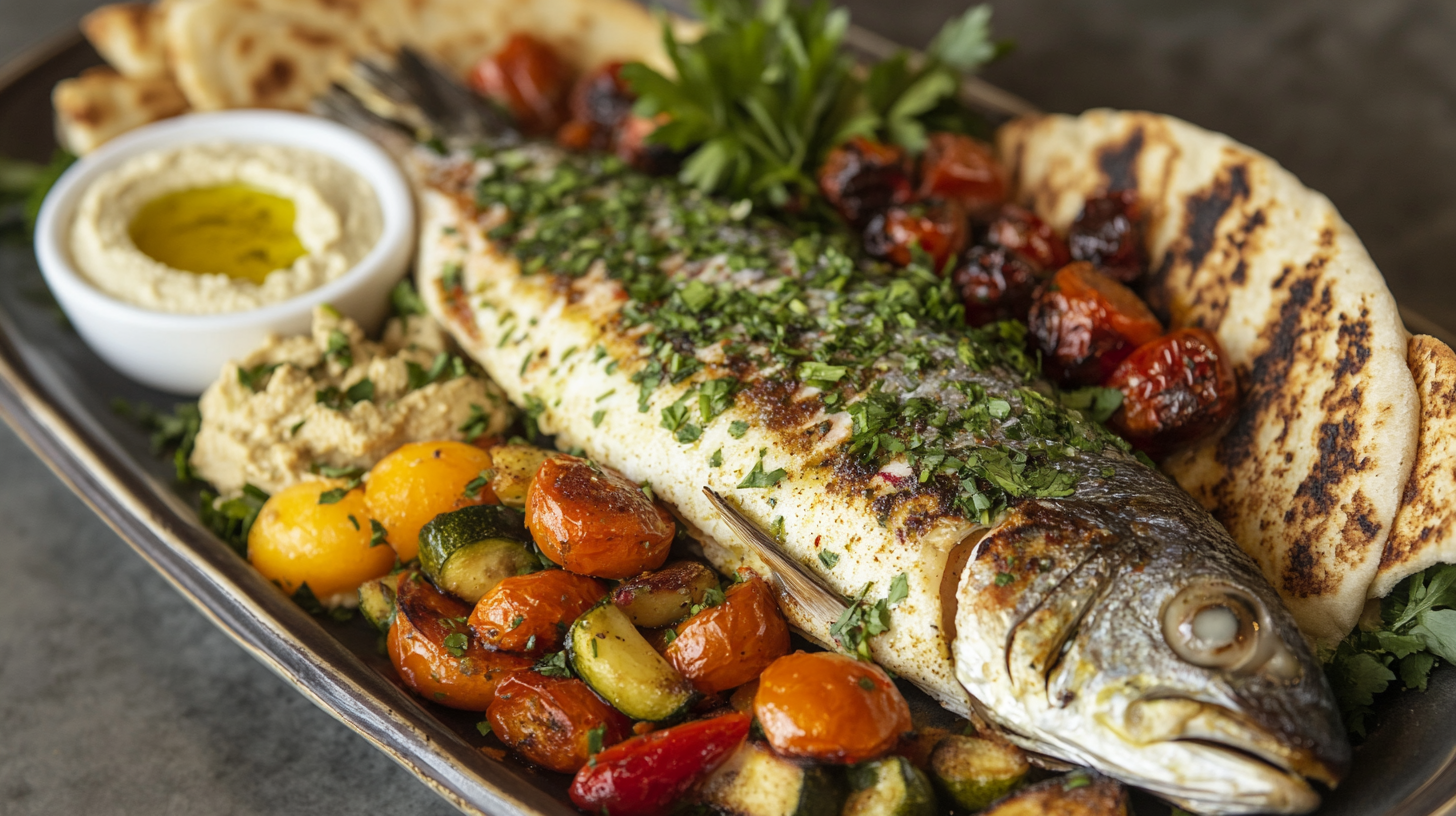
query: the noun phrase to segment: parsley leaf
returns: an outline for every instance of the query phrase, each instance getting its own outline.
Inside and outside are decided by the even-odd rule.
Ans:
[[[466,420],[458,429],[463,435],[466,442],[473,442],[486,433],[490,426],[492,418],[479,404],[472,403],[469,407],[470,412]]]
[[[353,363],[352,349],[348,336],[342,331],[338,329],[332,329],[329,334],[325,356],[335,360],[344,369],[352,368]]]
[[[749,427],[748,423],[743,421],[735,420],[729,425],[729,435],[735,439],[741,439],[746,433]]]
[[[488,720],[484,720],[477,722],[476,729],[481,736],[489,736],[492,732],[492,727]]]
[[[868,583],[853,600],[830,629],[830,634],[837,644],[852,656],[865,661],[872,661],[869,639],[890,628],[890,615],[887,602],[883,599],[869,605],[864,599],[874,584]]]
[[[463,490],[463,495],[468,499],[479,499],[487,486],[496,477],[496,470],[489,468],[485,468],[476,477],[466,484]]]
[[[1122,404],[1124,396],[1120,390],[1111,388],[1089,387],[1060,393],[1058,397],[1064,406],[1086,412],[1096,422],[1106,422]]]
[[[240,367],[236,370],[238,382],[252,392],[257,393],[265,388],[273,371],[281,365],[280,363],[262,363],[248,368]]]
[[[718,448],[709,458],[708,463],[710,467],[715,468],[721,467],[723,463],[722,449]]]
[[[777,468],[772,471],[765,472],[763,466],[764,450],[760,450],[759,458],[752,469],[737,486],[740,489],[756,489],[771,488],[775,486],[787,475],[785,469]]]
[[[827,569],[831,569],[835,567],[841,558],[838,553],[826,549],[822,550],[818,553],[818,559]]]
[[[381,523],[374,519],[370,519],[371,537],[369,543],[370,548],[387,544],[386,536],[387,532]]]
[[[251,527],[262,507],[271,496],[252,484],[245,484],[240,496],[218,503],[218,496],[210,491],[203,490],[200,497],[199,517],[202,524],[241,555],[246,554],[248,537]]]
[[[391,304],[396,314],[401,316],[424,315],[428,313],[426,305],[415,289],[412,282],[408,277],[399,281],[392,289],[390,295]]]
[[[906,599],[909,593],[908,584],[908,578],[907,574],[902,572],[896,575],[892,580],[887,598],[887,604],[893,606]]]
[[[574,676],[567,654],[564,650],[545,655],[533,666],[534,670],[548,677],[569,678]]]

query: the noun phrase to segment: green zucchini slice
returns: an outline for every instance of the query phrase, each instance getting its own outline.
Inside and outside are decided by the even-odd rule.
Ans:
[[[436,586],[466,602],[474,603],[504,578],[533,572],[540,568],[540,561],[528,545],[530,540],[520,512],[500,505],[476,505],[437,516],[423,527],[420,533],[419,556],[423,570]]]
[[[632,719],[659,722],[673,719],[685,712],[698,696],[693,686],[653,649],[622,610],[605,600],[576,619],[568,635],[568,653],[575,673],[607,702]]]
[[[720,588],[720,579],[708,566],[692,561],[680,561],[624,581],[612,594],[613,603],[623,610],[635,625],[651,628],[656,628],[674,624],[687,617],[693,605],[702,603],[708,591]]]
[[[524,508],[530,483],[541,465],[549,458],[562,456],[556,452],[528,445],[504,445],[490,449],[491,467],[496,472],[490,483],[492,490],[503,505],[516,508]]]
[[[747,741],[705,781],[699,793],[699,801],[724,816],[838,816],[845,791],[841,780],[824,767],[802,764],[776,755],[766,745]]]
[[[882,759],[861,763],[848,771],[852,791],[840,816],[934,816],[937,809],[936,798],[929,778],[902,756],[891,756]]]
[[[939,788],[956,804],[968,810],[980,810],[1020,786],[1030,771],[1030,765],[1024,752],[1014,746],[1001,742],[971,736],[949,735],[937,745],[930,758],[931,775]]]
[[[387,633],[393,621],[397,611],[394,588],[395,575],[367,581],[358,588],[359,608],[364,617],[381,632]]]

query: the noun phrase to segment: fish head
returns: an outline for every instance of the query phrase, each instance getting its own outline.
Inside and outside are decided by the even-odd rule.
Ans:
[[[1093,767],[1201,813],[1306,812],[1320,802],[1310,780],[1334,787],[1348,767],[1351,752],[1328,683],[1315,657],[1276,594],[1254,565],[1216,525],[1191,523],[1199,517],[1150,507],[1136,514],[1072,502],[1024,502],[977,545],[962,574],[953,647],[958,677],[986,717],[1001,726],[1012,740],[1035,752]]]

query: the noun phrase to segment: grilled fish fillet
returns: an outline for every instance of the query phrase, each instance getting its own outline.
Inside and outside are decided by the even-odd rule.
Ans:
[[[549,146],[533,144],[442,155],[415,149],[408,162],[420,189],[419,289],[433,312],[542,431],[653,488],[688,525],[719,569],[768,568],[737,541],[701,489],[711,487],[778,540],[784,552],[854,603],[849,630],[790,603],[790,621],[821,644],[854,650],[867,633],[874,659],[963,715],[975,710],[1031,750],[1094,767],[1206,813],[1302,812],[1319,802],[1304,777],[1336,783],[1350,754],[1322,673],[1273,590],[1209,514],[1040,380],[1012,323],[979,330],[964,327],[953,292],[928,272],[886,270],[852,258],[839,243],[756,217],[747,203],[715,201],[667,180],[643,178],[613,160],[566,155]]]

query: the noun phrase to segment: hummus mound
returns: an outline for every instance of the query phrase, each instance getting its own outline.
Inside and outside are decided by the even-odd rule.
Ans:
[[[190,461],[195,472],[225,496],[237,495],[249,482],[271,494],[308,478],[320,467],[368,469],[399,446],[415,441],[466,440],[465,426],[469,423],[471,434],[496,435],[508,428],[514,411],[499,389],[478,370],[451,359],[434,383],[417,385],[447,350],[444,331],[427,315],[390,320],[381,342],[368,341],[355,323],[326,306],[314,311],[312,335],[270,340],[246,358],[228,363],[200,400],[201,425]],[[368,391],[365,380],[372,384],[372,396],[349,404],[350,388],[356,398]],[[410,363],[415,365],[416,388],[411,389]]]
[[[155,311],[192,314],[237,312],[279,302],[319,287],[345,274],[371,250],[383,232],[383,214],[373,189],[363,177],[336,160],[310,150],[274,145],[210,144],[153,151],[135,157],[99,177],[83,195],[71,227],[70,252],[79,272],[97,289],[120,300]],[[294,233],[307,252],[287,267],[270,273],[261,284],[222,274],[201,274],[175,269],[138,250],[131,236],[131,224],[144,206],[172,192],[240,183],[292,200],[295,210]]]

